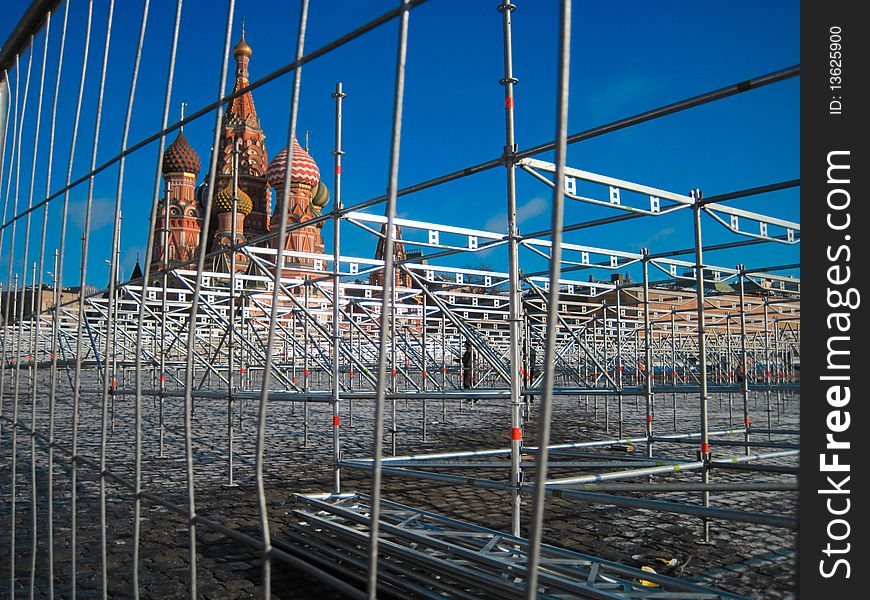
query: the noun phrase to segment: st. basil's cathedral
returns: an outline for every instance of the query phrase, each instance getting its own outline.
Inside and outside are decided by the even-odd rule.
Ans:
[[[288,148],[284,148],[269,163],[264,131],[254,105],[252,94],[248,91],[236,97],[229,103],[223,117],[211,218],[207,226],[203,222],[208,194],[207,183],[196,184],[201,166],[200,158],[181,131],[164,153],[162,167],[166,193],[159,202],[152,257],[152,270],[164,269],[164,265],[194,260],[202,243],[209,252],[257,238],[278,228],[281,218],[271,210],[273,189],[276,212],[287,181]],[[288,226],[321,216],[323,208],[329,201],[329,190],[320,180],[319,167],[294,137],[291,144],[293,157],[289,181]],[[320,223],[292,230],[286,235],[285,250],[300,253],[322,253],[324,249]],[[243,28],[240,41],[232,48],[236,63],[234,93],[250,85],[248,68],[252,50],[246,41]],[[284,272],[292,275],[294,268],[309,270],[315,262],[311,257],[290,256]],[[206,269],[229,272],[230,257],[223,252]],[[276,235],[263,244],[274,248],[278,244]],[[238,255],[237,269],[247,268],[244,258]],[[233,227],[233,202],[236,198],[236,223]]]

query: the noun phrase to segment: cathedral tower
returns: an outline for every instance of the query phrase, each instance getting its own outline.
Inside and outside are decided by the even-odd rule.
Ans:
[[[152,258],[152,269],[162,269],[165,264],[188,261],[196,257],[196,253],[199,246],[203,223],[201,208],[195,196],[195,182],[200,169],[200,158],[188,142],[182,130],[171,145],[164,151],[162,169],[166,192],[165,197],[159,200]]]
[[[222,133],[217,169],[216,190],[222,190],[232,184],[233,168],[233,152],[237,139],[239,143],[238,186],[250,198],[252,205],[251,213],[245,219],[245,236],[252,238],[268,232],[270,211],[266,176],[268,163],[264,132],[255,108],[251,92],[246,92],[230,101],[222,120]],[[240,40],[232,50],[236,63],[234,93],[250,85],[248,68],[252,50],[245,40],[245,31],[243,26]],[[217,225],[215,216],[208,230],[213,234]]]
[[[289,179],[290,190],[287,208],[289,226],[321,216],[323,208],[329,200],[329,191],[320,180],[320,173],[316,163],[294,138],[292,142],[292,164]],[[272,229],[276,231],[280,223],[280,216],[278,212],[288,178],[287,168],[288,158],[288,148],[284,148],[271,162],[268,169],[268,181],[275,192],[275,211],[271,220]],[[284,250],[308,253],[323,253],[324,247],[320,231],[323,223],[298,228],[288,232]],[[285,264],[289,267],[312,269],[314,262],[313,258],[295,256],[286,258]],[[298,273],[291,270],[286,272],[289,277]],[[273,241],[273,247],[277,247],[277,236]]]

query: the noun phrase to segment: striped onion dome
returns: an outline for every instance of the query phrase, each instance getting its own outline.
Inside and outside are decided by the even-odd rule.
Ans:
[[[231,180],[226,186],[215,194],[214,201],[214,210],[219,213],[222,212],[231,212],[233,207],[233,186]],[[237,193],[238,202],[236,207],[239,214],[249,215],[252,211],[253,206],[250,196],[239,186]]]
[[[329,201],[330,197],[329,191],[326,185],[321,181],[318,185],[314,196],[312,199],[312,204],[322,209]]]
[[[294,137],[292,144],[293,148],[293,158],[292,163],[291,182],[307,184],[313,188],[317,186],[320,180],[320,173],[316,163],[308,153],[302,148]],[[267,174],[268,182],[276,191],[279,197],[283,190],[283,186],[286,180],[287,162],[287,148],[285,148],[275,156],[269,165]]]
[[[173,143],[164,151],[162,173],[185,173],[198,174],[200,167],[200,159],[197,153],[188,142],[181,130]]]

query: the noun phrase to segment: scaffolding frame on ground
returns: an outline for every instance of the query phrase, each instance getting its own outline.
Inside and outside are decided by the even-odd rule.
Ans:
[[[506,552],[497,568],[524,574],[503,587],[506,597],[583,592],[592,597],[636,597],[639,592],[689,598],[734,596],[665,577],[648,576],[658,587],[639,584],[640,571],[543,545],[541,535],[546,497],[687,515],[700,519],[707,542],[715,519],[794,529],[793,516],[716,508],[714,494],[759,490],[794,493],[793,482],[771,479],[735,484],[710,482],[714,469],[745,469],[759,477],[794,474],[778,460],[796,455],[795,432],[774,423],[799,387],[800,279],[776,274],[800,265],[720,266],[706,261],[703,253],[764,243],[798,244],[800,223],[725,205],[726,201],[762,195],[800,185],[795,179],[707,198],[697,189],[686,195],[566,166],[565,146],[798,76],[794,66],[569,136],[565,127],[571,2],[561,2],[557,140],[522,150],[515,143],[511,21],[516,5],[501,3],[506,129],[503,155],[399,190],[397,180],[409,16],[424,0],[411,0],[312,52],[304,52],[308,2],[302,0],[295,61],[230,95],[224,93],[235,5],[228,5],[218,100],[169,125],[169,110],[182,1],[178,0],[161,128],[145,140],[129,144],[128,135],[149,8],[145,0],[122,141],[117,156],[98,166],[97,145],[114,4],[110,1],[89,170],[72,180],[91,31],[91,7],[68,169],[63,187],[51,190],[58,94],[70,4],[64,3],[44,196],[35,191],[48,47],[61,2],[35,2],[0,55],[3,107],[0,184],[7,175],[0,251],[8,239],[8,270],[0,306],[3,319],[0,373],[0,457],[8,470],[9,547],[3,549],[10,596],[36,586],[37,559],[48,565],[48,596],[55,596],[53,465],[70,464],[71,592],[76,594],[76,510],[78,477],[93,477],[99,483],[101,592],[108,596],[107,501],[114,493],[133,494],[132,596],[139,598],[141,504],[155,503],[181,514],[188,524],[189,594],[197,597],[197,526],[214,529],[262,553],[264,596],[269,597],[272,561],[285,561],[352,597],[374,597],[383,586],[427,596],[440,585],[379,558],[379,543],[398,553],[395,514],[404,514],[400,529],[424,516],[460,538],[472,530],[486,534],[482,553],[434,544],[429,556],[403,554],[429,568],[469,565],[461,598],[491,579],[494,547]],[[244,243],[208,252],[203,244],[195,259],[154,269],[152,226],[142,278],[119,282],[124,159],[153,140],[164,150],[166,136],[195,119],[214,114],[217,133],[224,104],[287,73],[293,73],[288,139],[294,139],[302,66],[392,20],[400,22],[388,194],[344,207],[341,199],[343,84],[335,86],[334,209],[308,221],[286,224],[289,186],[277,201],[280,228]],[[268,402],[300,403],[303,410],[303,449],[309,446],[309,402],[331,405],[331,494],[302,500],[334,517],[299,510],[286,524],[268,513],[264,477]],[[235,433],[252,405],[257,434],[254,463],[259,535],[246,534],[196,510],[192,420],[199,405],[225,402],[226,485],[237,485]],[[507,234],[396,217],[397,198],[496,168],[506,169]],[[510,531],[501,534],[382,499],[382,476],[403,477],[503,491],[510,495]],[[461,413],[477,402],[508,404],[504,448],[400,456],[402,431],[429,442],[433,403],[445,423],[449,408]],[[637,218],[660,219],[681,211],[693,212],[694,247],[660,254],[563,242],[563,234]],[[167,403],[182,402],[186,499],[183,505],[142,487],[143,436],[157,435],[157,456],[166,457]],[[94,177],[113,166],[119,166],[109,284],[103,291],[87,288]],[[604,439],[549,444],[554,396],[576,397],[598,417],[603,400]],[[517,225],[516,174],[530,175],[552,191],[554,227],[520,236]],[[79,291],[64,300],[63,272],[70,191],[88,184]],[[44,35],[29,188],[21,186],[22,147],[36,38]],[[132,400],[135,463],[132,476],[114,468],[106,447],[117,426],[116,407],[130,409]],[[354,424],[354,402],[374,402],[372,455],[346,457],[341,427]],[[306,253],[284,250],[287,231],[333,221],[333,252]],[[54,257],[50,302],[43,306],[45,263],[53,248],[45,233],[49,209],[61,200],[64,229]],[[19,497],[31,502],[29,584],[17,578]],[[449,258],[500,248],[508,253],[506,272],[451,267]],[[96,458],[82,452],[80,406],[97,399],[100,415]],[[353,233],[385,240],[384,260],[343,255],[340,242]],[[617,216],[561,225],[563,199],[617,211]],[[573,274],[591,269],[621,273],[635,264],[643,268],[643,281],[584,281]],[[341,482],[344,469],[372,472],[371,496],[348,494]],[[729,430],[710,430],[707,420],[709,396],[727,397]],[[679,431],[677,400],[699,400],[699,431]],[[644,459],[588,456],[584,450],[643,443]],[[702,215],[744,240],[704,246]],[[56,436],[57,399],[70,385],[70,439]],[[638,412],[642,398],[644,436],[629,436],[624,417],[631,397]],[[250,266],[245,272],[210,272],[211,259],[226,253]],[[631,496],[665,490],[694,492],[700,503]],[[398,402],[419,402],[420,423],[398,423]],[[296,533],[295,543],[321,548],[316,558],[297,554],[275,527]],[[466,343],[474,349],[473,382],[465,388],[460,357]],[[430,251],[425,262],[393,257],[397,243]],[[526,424],[535,409],[539,416],[536,446],[524,444]],[[658,482],[654,476],[698,471],[698,482]],[[47,556],[38,555],[39,511],[46,510]],[[696,459],[675,458],[656,449],[696,446]],[[764,398],[762,429],[752,422],[751,394]],[[524,273],[523,256],[546,260],[550,271]],[[161,170],[158,159],[150,222],[157,223]],[[333,533],[320,539],[301,525],[316,518]],[[342,580],[341,564],[353,558],[358,585]],[[47,498],[39,498],[38,469],[48,464]],[[29,461],[30,477],[19,489],[19,459]],[[43,208],[41,239],[31,236],[31,224]],[[522,498],[532,498],[533,517],[523,523]],[[212,153],[208,194],[212,194],[217,153]],[[534,156],[556,149],[555,164]],[[94,372],[98,387],[84,386],[85,374]],[[381,286],[362,280],[381,271]],[[397,285],[396,273],[406,274],[411,285]],[[28,207],[19,206],[19,191],[28,193]],[[345,535],[341,552],[328,546]],[[38,248],[38,261],[30,268],[31,248]],[[364,212],[384,204],[384,216]],[[612,570],[634,581],[602,575]],[[565,477],[564,470],[595,473]],[[18,61],[27,54],[26,76]]]

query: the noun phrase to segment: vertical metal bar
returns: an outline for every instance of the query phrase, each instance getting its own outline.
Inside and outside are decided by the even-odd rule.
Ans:
[[[624,323],[622,319],[622,310],[621,294],[622,286],[621,281],[617,284],[616,293],[616,349],[615,366],[617,387],[616,385],[618,418],[618,436],[621,440],[623,436],[623,379],[622,332]]]
[[[19,407],[17,400],[17,394],[15,394],[12,410],[11,443],[10,490],[10,513],[11,517],[10,530],[10,598],[15,599],[15,560],[17,519],[16,515],[17,501],[17,438]],[[12,291],[12,299],[17,296],[19,289],[19,274],[15,273]],[[17,356],[15,360],[16,365],[13,374],[13,380],[17,390],[19,373]],[[16,344],[17,349],[20,345],[20,336],[12,337]],[[16,328],[12,328],[13,336]],[[15,186],[18,187],[18,181]]]
[[[11,436],[10,495],[10,584],[10,599],[15,597],[15,577],[16,531],[17,523],[16,512],[17,490],[17,458],[18,380],[20,372],[20,335],[12,361],[13,360],[12,376],[15,390],[13,398]],[[30,81],[33,53],[31,49],[29,56],[24,95],[21,111],[20,122],[16,143],[14,200],[13,215],[17,215],[20,185],[21,145],[23,134],[23,125],[26,112]],[[12,281],[12,277],[15,253],[16,222],[13,220],[9,252],[9,274],[6,282]],[[18,274],[15,274],[12,294],[8,296],[9,304],[5,308],[4,324],[9,323],[10,306],[18,294]],[[6,345],[5,343],[2,367],[0,374],[0,404],[5,397]],[[20,329],[16,326],[11,328],[10,334],[15,338]],[[16,71],[18,71],[18,57],[16,57]],[[29,46],[33,48],[33,35]]]
[[[397,435],[398,431],[397,420],[397,400],[395,393],[397,390],[397,337],[396,333],[397,319],[397,295],[396,288],[397,282],[394,281],[391,293],[390,310],[390,316],[388,320],[390,331],[390,353],[391,375],[389,388],[393,395],[391,402],[391,425],[390,429],[391,437],[391,452],[392,456],[397,456]],[[395,281],[395,269],[389,273]]]
[[[387,385],[387,347],[390,323],[387,314],[392,303],[395,283],[394,268],[394,224],[396,209],[405,77],[409,15],[408,0],[401,0],[402,13],[400,17],[396,66],[396,70],[387,199],[385,210],[387,219],[384,249],[384,279],[381,303],[381,321],[379,331],[377,386],[375,396],[372,465],[370,530],[369,534],[367,592],[369,599],[374,600],[377,596],[378,566],[378,544],[382,474],[385,393]]]
[[[781,410],[780,406],[781,402],[781,389],[779,385],[782,383],[780,376],[781,369],[780,364],[781,359],[779,345],[779,339],[780,335],[779,328],[779,320],[774,317],[773,322],[773,329],[774,333],[773,340],[773,344],[774,370],[772,374],[774,383],[777,384],[776,397],[777,414],[779,423],[781,414]]]
[[[705,304],[703,253],[700,212],[702,195],[699,190],[692,190],[692,196],[695,202],[693,207],[696,265],[698,349],[698,368],[699,372],[701,435],[700,458],[706,463],[702,471],[702,482],[706,485],[709,481],[709,468],[710,452],[708,432],[707,362],[706,350]],[[704,538],[705,543],[710,541],[710,523],[706,517],[703,522]],[[702,492],[703,507],[709,507],[709,490]]]
[[[649,280],[649,250],[645,248],[641,251],[644,257],[643,264],[643,308],[644,348],[645,386],[644,392],[646,403],[646,425],[647,447],[647,457],[651,459],[653,452],[653,443],[652,439],[653,433],[653,395],[652,391],[654,372],[654,368],[651,347],[652,342],[651,338],[652,334],[650,315],[651,306]]]
[[[603,346],[603,359],[602,363],[604,371],[604,385],[608,387],[609,383],[607,375],[609,366],[609,360],[608,335],[609,327],[607,319],[607,301],[603,299],[602,306],[602,324]],[[605,394],[603,397],[605,413],[605,431],[610,432],[610,396]]]
[[[59,321],[60,289],[58,288],[59,252],[55,249],[53,267],[53,311],[51,327],[51,337],[50,358],[51,362],[49,380],[50,384],[48,408],[48,454],[47,495],[48,499],[47,508],[47,516],[48,582],[49,598],[54,598],[54,482],[53,476],[54,456],[55,398],[57,377],[57,343],[59,335],[58,326]]]
[[[20,179],[20,142],[23,131],[23,122],[26,111],[26,102],[29,89],[30,65],[27,70],[24,96],[21,102],[21,114],[19,120],[19,93],[20,57],[16,54],[15,81],[15,110],[13,120],[13,138],[10,150],[10,161],[4,205],[4,222],[5,220],[11,192],[14,197],[14,203],[12,209],[13,216],[18,215],[18,183]],[[2,349],[2,360],[0,360],[0,416],[3,416],[3,401],[5,397],[6,385],[7,351],[11,345],[4,343]],[[8,271],[6,279],[7,287],[12,283],[13,265],[17,220],[13,220],[11,229],[8,256]],[[6,295],[3,307],[3,324],[9,323],[10,310],[14,302],[15,294],[10,294],[11,288]],[[5,227],[0,229],[0,250],[2,250],[2,244],[5,231]],[[14,573],[14,553],[12,554],[10,573]],[[16,182],[15,191],[12,193],[12,183],[14,173]],[[0,421],[0,443],[2,443],[2,421]],[[13,539],[15,531],[13,527],[11,531]]]
[[[640,381],[640,372],[638,365],[640,361],[639,344],[639,334],[637,325],[635,323],[634,334],[634,354],[631,362],[634,366],[634,385],[639,387]],[[638,410],[638,396],[635,396],[635,409]]]
[[[194,347],[196,336],[196,324],[205,258],[206,244],[201,244],[197,264],[197,273],[192,300],[189,320],[185,370],[184,425],[187,504],[187,517],[189,533],[188,554],[190,579],[189,592],[191,598],[196,599],[197,593],[196,512],[194,470],[193,472],[192,423],[193,409]],[[203,224],[208,224],[210,220],[214,194],[217,154],[219,150],[218,141],[220,132],[221,112],[220,107],[216,112],[216,120],[212,145],[211,166],[209,171],[208,198]],[[227,19],[225,31],[223,56],[218,97],[222,100],[225,87],[230,39],[234,9],[234,0],[229,0]],[[168,112],[168,98],[164,111],[164,120]]]
[[[230,258],[228,313],[227,346],[228,350],[227,397],[227,486],[234,486],[234,441],[233,406],[236,384],[235,343],[236,304],[235,297],[237,258],[237,253],[233,251]],[[238,193],[238,179],[240,144],[241,140],[237,136],[233,144],[232,169],[232,183],[233,187],[231,237],[233,246],[237,243]]]
[[[115,414],[115,403],[117,387],[117,373],[118,349],[115,348],[111,355],[111,380],[110,399],[111,403],[110,408],[110,435],[114,434],[116,421]],[[120,255],[122,224],[122,215],[119,204],[115,226],[117,233],[117,246],[113,257],[116,276],[112,279],[117,283],[122,278],[120,274]],[[112,327],[112,336],[113,340],[118,340],[118,320],[116,316],[113,322]],[[120,303],[120,297],[115,300],[116,303]],[[126,352],[126,344],[122,350],[122,352]],[[115,290],[115,296],[119,292]]]
[[[333,418],[333,494],[341,494],[341,479],[340,410],[341,392],[340,380],[341,368],[340,353],[341,347],[340,274],[342,202],[341,195],[342,158],[345,153],[342,149],[342,111],[343,99],[346,95],[341,82],[337,82],[335,92],[331,95],[335,100],[335,149],[332,153],[334,157],[334,213],[333,224],[334,244],[333,267],[333,372],[332,408]]]
[[[2,79],[0,79],[0,182],[2,182],[4,171],[6,155],[6,147],[8,139],[8,135],[9,115],[11,114],[10,89],[8,79],[8,73],[4,70]],[[3,222],[5,223],[5,208]]]
[[[763,304],[764,346],[764,369],[765,393],[767,420],[768,440],[772,440],[771,427],[772,429],[771,408],[771,361],[770,344],[769,311],[769,296],[765,295]]]
[[[536,455],[534,498],[530,528],[526,598],[530,600],[537,598],[538,567],[540,562],[540,552],[546,496],[546,485],[553,404],[553,389],[555,378],[557,323],[559,311],[563,219],[565,168],[567,145],[567,127],[570,62],[571,0],[562,0],[560,13],[556,139],[556,166],[551,227],[552,243],[549,270],[550,296],[547,308],[544,361],[544,373],[539,412],[538,451]]]
[[[13,172],[17,169],[12,167],[16,164],[16,147],[19,134],[19,87],[20,73],[18,56],[16,56],[14,103],[13,124],[13,133],[10,146],[6,190],[4,197],[3,223],[5,223],[8,210]],[[4,405],[7,356],[9,345],[4,334],[4,343],[2,347],[2,358],[0,358],[0,443],[2,443]],[[7,324],[12,297],[8,289],[11,281],[12,265],[10,260],[6,281],[7,291],[6,296],[0,295],[0,301],[2,305],[3,322]],[[4,141],[2,149],[3,157],[5,161],[9,114],[12,110],[11,104],[7,104],[4,128]],[[10,90],[8,72],[4,72],[4,86],[7,98]],[[2,252],[5,232],[5,227],[0,227],[0,252]],[[10,244],[10,257],[14,248],[14,244]],[[13,205],[13,215],[17,212],[17,207]],[[12,230],[15,231],[15,222],[12,222]],[[0,162],[0,169],[2,169],[2,162]]]
[[[303,337],[303,391],[307,394],[310,390],[309,378],[310,356],[309,341],[310,337],[309,332],[309,276],[305,274],[304,281],[304,305],[302,329]],[[307,395],[303,399],[303,448],[308,448],[309,424],[309,399]]]
[[[108,410],[110,387],[112,376],[107,362],[103,380],[101,409],[100,468],[100,536],[101,558],[101,589],[104,600],[108,596],[107,528],[106,483],[108,427]],[[107,309],[107,319],[104,355],[107,361],[110,354],[114,355],[116,351],[113,327],[116,315],[116,284],[118,280],[118,266],[115,258],[120,248],[120,224],[121,204],[125,171],[125,158],[121,156],[114,210],[114,222],[110,264],[109,293]],[[126,151],[141,60],[150,1],[144,1],[136,54],[134,62],[121,145],[121,152]]]
[[[11,433],[10,504],[11,521],[10,526],[10,599],[15,597],[15,553],[17,520],[16,515],[17,487],[17,448],[18,394],[20,371],[20,348],[21,342],[20,321],[12,327],[8,326],[11,305],[15,303],[16,312],[19,312],[24,298],[23,291],[20,300],[15,300],[18,294],[18,274],[15,274],[15,282],[13,290],[7,296],[7,303],[3,320],[4,325],[7,329],[7,335],[11,335],[16,343],[15,355],[10,359],[14,362],[11,374],[14,385],[13,410]],[[33,37],[31,34],[29,56],[24,95],[19,126],[15,142],[15,179],[13,215],[17,217],[20,185],[21,143],[23,135],[23,125],[27,107],[33,56]],[[15,255],[16,222],[13,220],[8,259],[9,265],[9,273],[7,283],[11,282]],[[4,343],[2,369],[0,373],[0,405],[5,397],[6,349],[8,344]],[[26,281],[26,262],[22,267],[22,276]],[[19,72],[19,57],[16,55],[16,72]],[[9,191],[7,187],[7,203]]]
[[[67,14],[69,9],[68,3],[64,13],[64,20],[61,32],[60,53],[52,107],[47,170],[45,186],[47,197],[49,192],[54,155],[54,137],[57,112],[57,104],[63,60],[63,51],[66,35]],[[31,388],[31,460],[31,479],[34,491],[32,512],[34,520],[36,519],[36,486],[35,459],[36,451],[35,444],[37,391],[39,387],[37,381],[39,360],[34,360],[32,365],[33,381]],[[42,276],[45,263],[45,247],[46,231],[48,223],[48,205],[43,209],[42,226],[42,232],[37,271],[39,276],[33,278],[35,290],[39,290],[40,301],[37,305],[36,316],[35,320],[38,327],[42,321]],[[36,568],[36,549],[32,547],[31,568],[31,598],[33,594],[34,580],[34,572]],[[48,550],[50,565],[49,569],[53,576],[53,555],[50,543]],[[48,55],[48,26],[50,19],[50,14],[46,19],[46,43],[45,54]],[[52,496],[53,490],[49,483],[48,490],[49,515],[51,512]],[[49,583],[49,597],[54,595],[54,581]],[[52,540],[52,521],[49,517],[49,540]],[[35,521],[31,530],[37,532]],[[51,470],[51,461],[49,461],[49,473]]]
[[[82,251],[80,271],[80,286],[78,302],[78,313],[76,331],[76,341],[73,404],[72,459],[72,503],[71,548],[72,598],[76,597],[76,573],[77,549],[76,528],[77,470],[79,423],[79,409],[81,398],[83,347],[83,330],[87,317],[85,309],[85,288],[87,281],[89,247],[95,176],[92,174],[88,179],[88,190],[85,213],[84,230],[82,236]],[[99,84],[90,168],[91,174],[95,170],[102,119],[102,112],[107,68],[114,12],[114,0],[110,0],[106,29],[104,49]]]
[[[428,391],[427,354],[427,345],[428,341],[427,336],[427,297],[424,293],[422,296],[421,319],[421,344],[422,348],[421,363],[421,384],[424,392]],[[427,442],[428,415],[427,410],[427,397],[424,395],[422,407],[422,439],[423,443]]]
[[[31,392],[31,430],[30,434],[31,468],[31,552],[29,590],[29,598],[33,600],[35,588],[35,577],[37,557],[37,534],[38,528],[36,462],[36,404],[37,374],[36,365],[38,361],[36,356],[35,347],[31,347],[30,354]],[[28,209],[32,209],[35,184],[36,162],[38,154],[39,138],[42,111],[45,74],[50,34],[51,15],[47,14],[46,19],[38,98],[30,178]],[[31,214],[29,212],[26,219],[26,229],[24,247],[24,257],[22,265],[22,274],[25,278],[22,287],[18,324],[19,337],[16,353],[19,357],[16,361],[16,369],[20,369],[20,350],[22,341],[20,333],[24,323],[24,299],[26,287],[26,271],[30,241]],[[38,291],[36,284],[36,263],[33,264],[31,296],[30,328],[32,337],[35,308],[34,302]],[[17,403],[18,389],[16,381],[15,399]]]
[[[726,356],[727,358],[725,366],[726,371],[725,376],[725,381],[729,387],[728,396],[728,404],[729,426],[733,426],[733,396],[730,388],[734,381],[732,360],[733,358],[731,322],[731,314],[726,314],[726,333],[727,343]]]
[[[737,266],[738,271],[740,310],[740,330],[741,352],[741,363],[743,374],[741,385],[742,390],[745,452],[748,457],[750,452],[749,441],[751,423],[748,410],[749,386],[748,358],[746,340],[746,317],[745,294],[745,269],[742,264]]]
[[[592,353],[597,352],[597,340],[598,336],[597,327],[597,320],[595,317],[593,311],[592,320],[592,344],[591,349]],[[593,395],[593,418],[596,423],[598,422],[598,394]],[[597,388],[597,372],[593,371],[592,378],[592,387]],[[604,362],[605,367],[606,369],[606,362]]]
[[[671,400],[674,406],[674,431],[677,430],[677,350],[677,325],[676,320],[677,312],[675,308],[671,308],[671,369],[671,383],[674,387],[674,390],[671,394]]]
[[[279,216],[279,221],[273,289],[262,381],[262,385],[257,423],[255,469],[258,510],[262,540],[263,578],[263,586],[262,593],[265,598],[271,598],[271,539],[263,471],[266,423],[271,375],[280,292],[280,283],[283,272],[285,247],[287,232],[289,195],[290,195],[289,175],[292,171],[293,159],[293,143],[295,136],[302,71],[300,61],[303,55],[308,13],[308,0],[303,0],[301,4],[295,58],[297,65],[293,77],[293,84],[289,112],[289,122],[287,142],[287,165],[283,193],[276,203],[276,211]]]
[[[165,135],[161,135],[158,145],[157,166],[151,204],[149,235],[146,247],[142,282],[143,286],[138,311],[134,357],[135,398],[134,403],[134,474],[132,584],[132,593],[135,600],[139,599],[139,569],[141,530],[142,464],[142,415],[143,335],[147,298],[147,289],[150,283],[158,214],[158,200],[161,187],[163,154],[165,149]],[[174,80],[175,64],[183,0],[177,0],[172,42],[170,48],[167,80],[164,97],[161,125],[163,131],[167,127],[171,94]],[[197,288],[192,300],[191,326],[189,336],[193,337],[197,301],[199,289]],[[209,194],[212,195],[216,159],[213,157],[210,171]],[[192,371],[188,363],[186,389],[192,389]],[[220,115],[221,111],[217,109],[218,121],[215,127],[213,147],[216,147]],[[209,222],[211,203],[209,197],[203,223]],[[195,552],[194,561],[191,565],[191,571],[193,575],[192,586],[195,591]],[[219,93],[222,98],[226,67],[225,64]],[[200,274],[203,266],[201,262],[198,266]],[[225,55],[230,47],[227,41]]]
[[[516,214],[516,152],[514,116],[514,86],[518,81],[513,74],[513,63],[511,15],[517,6],[506,0],[497,9],[502,13],[503,39],[504,77],[500,80],[505,92],[505,121],[506,131],[504,151],[504,160],[507,178],[507,216],[509,267],[510,384],[511,392],[511,454],[510,481],[513,487],[511,502],[511,534],[520,536],[521,518],[521,497],[522,473],[520,464],[522,451],[522,410],[520,358],[522,315],[522,303],[518,253],[518,232]]]
[[[47,483],[48,505],[48,562],[49,596],[54,597],[55,562],[54,557],[54,467],[56,401],[60,326],[60,303],[63,286],[63,271],[69,204],[69,191],[65,191],[63,198],[63,206],[60,219],[61,227],[59,246],[55,252],[53,277],[54,281],[54,309],[52,322],[50,382],[49,400],[48,447],[48,479]],[[80,80],[75,110],[65,184],[68,188],[71,181],[87,70],[92,19],[92,5],[89,4]],[[61,40],[61,57],[58,68],[58,82],[60,79],[60,71],[66,35]],[[69,3],[65,3],[64,32],[66,28],[69,7]]]
[[[166,347],[167,331],[167,294],[169,263],[169,201],[173,183],[166,181],[163,208],[163,227],[162,238],[163,260],[161,279],[162,288],[160,310],[160,327],[157,342],[159,357],[159,377],[158,384],[159,388],[158,405],[158,458],[165,458],[165,401],[167,365]],[[143,301],[146,296],[143,292]]]
[[[354,347],[354,320],[353,322],[354,307],[353,303],[349,302],[348,307],[348,340],[351,356],[359,356],[359,352],[356,351]],[[351,397],[348,402],[348,426],[352,429],[354,426],[353,422],[354,412],[354,404],[353,397]],[[354,386],[354,376],[353,365],[350,363],[348,377],[348,388],[352,390]]]
[[[440,333],[441,359],[441,389],[446,392],[447,355],[446,348],[446,319],[442,311],[439,321]],[[447,400],[442,398],[442,423],[447,424]]]

